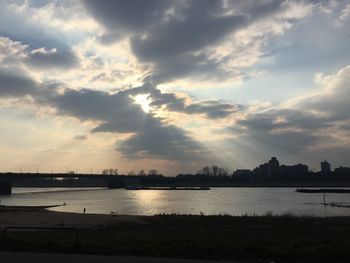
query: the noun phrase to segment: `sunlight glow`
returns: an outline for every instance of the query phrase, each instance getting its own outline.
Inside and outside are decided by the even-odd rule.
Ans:
[[[140,94],[133,97],[132,97],[135,103],[140,105],[144,112],[149,113],[151,108],[150,105],[150,103],[153,101],[149,98],[149,94]]]

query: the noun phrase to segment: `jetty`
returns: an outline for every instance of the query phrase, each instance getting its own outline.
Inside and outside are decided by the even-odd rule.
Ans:
[[[57,204],[55,205],[47,205],[29,206],[20,206],[4,205],[0,205],[0,211],[30,211],[45,210],[51,208],[62,206],[66,205],[64,204]]]

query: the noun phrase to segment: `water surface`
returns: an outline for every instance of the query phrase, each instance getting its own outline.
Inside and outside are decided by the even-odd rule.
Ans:
[[[323,206],[323,194],[315,194],[297,193],[294,188],[213,188],[207,191],[193,191],[141,190],[107,189],[57,188],[14,188],[12,196],[0,196],[1,204],[6,205],[46,205],[67,204],[51,209],[56,211],[75,212],[82,213],[85,207],[87,213],[97,213],[108,214],[112,212],[120,214],[139,215],[169,214],[173,213],[182,214],[198,214],[202,213],[208,215],[220,214],[239,215],[262,215],[271,212],[275,214],[282,214],[291,213],[295,215],[336,216],[350,215],[350,208],[342,208]],[[327,202],[342,202],[350,205],[350,194],[326,194]]]

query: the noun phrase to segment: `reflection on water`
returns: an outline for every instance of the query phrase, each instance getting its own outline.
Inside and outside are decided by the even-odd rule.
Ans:
[[[295,192],[295,188],[213,188],[208,191],[182,191],[148,190],[102,189],[42,188],[14,188],[14,194],[10,196],[0,196],[1,204],[6,205],[53,205],[66,203],[66,205],[54,208],[55,211],[77,212],[82,213],[85,207],[87,213],[101,213],[108,214],[112,212],[120,214],[141,215],[151,215],[164,213],[193,214],[197,214],[201,213],[208,214],[253,215],[261,215],[271,212],[275,214],[291,213],[297,215],[308,215],[327,216],[350,215],[350,208],[325,207],[322,205],[323,199],[323,194],[308,194]],[[350,194],[327,194],[327,202],[339,202],[350,203]]]

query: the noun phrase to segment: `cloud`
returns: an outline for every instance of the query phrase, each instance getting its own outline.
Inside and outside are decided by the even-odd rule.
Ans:
[[[170,7],[170,1],[164,0],[150,0],[146,3],[141,0],[123,1],[107,0],[102,2],[94,0],[83,0],[84,3],[88,11],[91,12],[94,17],[111,31],[125,30],[142,31],[154,23],[163,16],[165,11]]]
[[[27,54],[26,61],[30,66],[41,69],[64,69],[66,70],[75,67],[79,66],[79,60],[77,56],[73,52],[69,51],[65,51],[61,52],[56,49],[47,50],[43,48],[33,50]]]
[[[47,24],[39,23],[33,18],[35,14],[30,12],[33,11],[26,6],[26,1],[24,2],[0,1],[0,35],[4,37],[8,37],[13,40],[27,43],[31,49],[34,49],[44,47],[51,49],[51,48],[68,49],[67,37],[57,28],[48,27]],[[31,15],[27,15],[26,11]]]
[[[269,108],[264,107],[262,111],[244,113],[243,109],[249,106],[237,106],[212,100],[196,102],[186,100],[173,93],[163,93],[148,82],[139,87],[112,93],[87,89],[75,90],[67,88],[62,92],[53,91],[51,95],[46,97],[46,103],[57,110],[57,114],[72,116],[84,121],[89,120],[98,123],[92,130],[93,133],[106,132],[119,134],[123,133],[130,134],[129,138],[117,142],[116,149],[126,157],[133,159],[152,158],[182,161],[187,160],[193,161],[203,159],[210,155],[204,146],[190,136],[188,132],[174,125],[168,124],[161,118],[155,117],[153,113],[147,113],[143,111],[141,106],[133,102],[133,96],[140,94],[149,94],[153,102],[153,107],[164,107],[168,110],[190,114],[204,114],[210,119],[214,119],[226,117],[240,109],[241,117],[231,126],[227,127],[226,132],[234,136],[226,140],[226,145],[238,145],[251,150],[252,148],[269,153],[306,156],[312,152],[316,154],[336,145],[348,144],[347,140],[349,133],[350,117],[346,113],[350,110],[347,101],[349,101],[350,65],[340,70],[334,75],[320,77],[321,89],[317,93],[298,98]]]
[[[322,114],[327,115],[334,120],[345,120],[350,119],[349,113],[350,111],[350,65],[343,68],[333,75],[325,76],[321,77],[321,84],[325,87],[320,92],[297,99],[293,102],[293,106],[297,106],[301,107],[306,110],[308,109],[316,111]]]
[[[9,68],[0,67],[0,97],[22,97],[27,95],[31,95],[35,94],[38,90],[38,84],[22,70],[17,68],[7,69]]]
[[[101,122],[102,124],[93,129],[94,132],[102,131],[107,132],[133,132],[138,130],[142,121],[147,118],[139,105],[133,103],[133,101],[127,93],[120,92],[115,94],[111,94],[107,92],[88,89],[75,90],[66,88],[62,94],[55,94],[48,99],[48,102],[57,109],[59,114],[72,116],[82,120],[92,120]]]
[[[3,65],[10,66],[24,66],[28,69],[32,71],[38,70],[62,69],[66,70],[79,67],[80,61],[76,54],[71,51],[59,51],[55,48],[48,50],[44,48],[29,50],[29,45],[23,43],[19,41],[14,41],[7,37],[0,37],[0,60]]]
[[[49,107],[56,115],[73,117],[91,126],[92,137],[99,133],[108,133],[117,139],[116,149],[126,157],[133,159],[149,158],[173,160],[198,160],[209,154],[198,138],[221,154],[215,139],[223,140],[223,148],[229,148],[230,154],[245,153],[244,145],[258,151],[291,153],[297,155],[311,150],[315,152],[330,148],[330,145],[348,145],[349,125],[349,69],[345,68],[334,75],[323,76],[320,80],[325,88],[316,93],[286,102],[253,109],[249,103],[229,103],[238,100],[227,81],[231,79],[240,80],[258,75],[260,69],[299,68],[341,57],[342,64],[347,58],[348,29],[345,25],[348,20],[348,6],[343,3],[330,11],[330,15],[321,20],[320,6],[328,6],[327,1],[290,1],[278,0],[254,1],[167,0],[93,1],[39,1],[4,1],[0,3],[0,73],[0,97],[5,98],[20,98],[31,96],[33,104],[29,107]],[[268,85],[252,84],[262,93],[284,93],[292,84],[273,76],[274,85],[282,88],[276,92]],[[235,145],[242,144],[239,149],[227,146],[224,138],[214,133],[212,129],[219,129],[224,125],[228,125],[225,136]],[[208,81],[216,81],[209,84],[214,88],[228,86],[218,92],[205,90],[200,95],[193,87],[208,86]],[[242,91],[254,100],[261,100],[261,95],[243,87]],[[140,103],[150,103],[146,113],[135,99],[148,97]],[[75,139],[84,139],[84,135],[74,130]],[[338,16],[340,25],[334,26],[334,16]],[[182,91],[191,88],[192,98]],[[170,89],[183,92],[165,92],[168,83]],[[325,39],[337,39],[330,44]],[[298,75],[289,78],[300,79]],[[328,69],[321,72],[333,72]]]
[[[117,150],[125,156],[129,158],[161,158],[174,161],[200,159],[201,153],[204,149],[183,130],[172,125],[164,124],[161,119],[143,111],[140,105],[134,103],[128,91],[121,91],[117,93],[110,93],[88,89],[76,90],[66,88],[63,93],[55,93],[46,97],[46,103],[57,110],[57,114],[71,116],[79,119],[83,121],[89,120],[99,123],[92,130],[93,133],[103,132],[116,133],[132,133],[131,137],[121,142],[117,146]]]
[[[298,155],[302,154],[305,158],[313,158],[310,156],[324,156],[324,152],[330,152],[336,149],[342,149],[349,145],[348,137],[350,133],[349,127],[350,123],[350,117],[348,113],[350,109],[349,103],[350,99],[350,65],[338,71],[336,74],[319,77],[319,84],[321,85],[318,91],[313,94],[303,96],[259,112],[246,114],[232,126],[227,129],[236,137],[230,139],[233,144],[238,144],[238,141],[242,141],[247,145],[254,148],[262,149],[267,152],[274,153],[294,155]],[[342,159],[337,156],[337,160]]]
[[[164,126],[151,126],[130,137],[130,138],[117,144],[117,149],[130,159],[145,159],[149,158],[164,159],[172,161],[179,161],[188,162],[201,160],[205,159],[207,152],[203,146],[188,136],[184,130],[172,125],[168,125]]]
[[[0,67],[0,96],[18,98],[29,95],[37,105],[49,107],[55,109],[56,114],[74,117],[83,121],[91,121],[97,124],[92,128],[91,133],[105,132],[118,134],[123,133],[130,134],[130,138],[120,143],[116,150],[129,158],[148,158],[165,159],[174,161],[199,159],[205,149],[188,135],[186,131],[173,125],[168,125],[160,118],[155,117],[152,113],[147,113],[142,110],[141,106],[135,103],[132,96],[144,92],[150,92],[158,97],[163,94],[154,87],[150,88],[139,88],[121,91],[114,93],[89,89],[76,90],[71,88],[66,88],[64,84],[50,81],[42,82],[36,82],[23,70],[13,66],[9,69]],[[6,48],[19,45],[19,48],[13,48],[12,57],[20,55],[22,61],[29,65],[48,68],[54,66],[69,66],[70,62],[60,58],[56,51],[41,49],[26,53],[26,47],[19,42],[13,42],[8,39]],[[74,139],[86,139],[86,136],[74,136]],[[205,113],[207,111],[197,109],[192,112]],[[148,150],[144,149],[152,142],[152,147]]]
[[[27,47],[27,46],[22,44],[22,43],[17,41],[13,41],[9,38],[0,36],[0,61],[2,65],[7,65],[7,66],[11,65],[18,64],[18,60],[22,60],[24,56],[25,51]]]
[[[108,1],[84,0],[86,8],[95,18],[98,22],[105,26],[107,33],[113,35],[117,31],[122,32],[124,37],[129,38],[132,51],[139,61],[150,66],[153,73],[153,77],[156,82],[165,82],[179,77],[184,78],[188,77],[203,79],[209,78],[222,79],[244,75],[240,71],[242,63],[231,50],[240,50],[240,54],[254,52],[253,57],[258,56],[263,45],[263,39],[268,34],[275,34],[275,27],[279,23],[279,32],[284,30],[293,19],[301,17],[300,12],[291,14],[286,11],[294,7],[294,2],[288,3],[284,1],[274,0],[255,2],[257,1],[199,1],[195,0],[171,1]],[[249,30],[250,26],[256,23],[265,23],[264,36],[252,35]],[[250,66],[256,59],[246,58],[244,66]],[[241,30],[248,30],[235,39],[233,35]],[[244,38],[245,45],[236,42]],[[258,48],[254,45],[250,45],[249,42],[258,43]],[[229,48],[222,47],[224,41]]]
[[[189,105],[185,108],[185,112],[189,114],[199,114],[204,113],[208,116],[207,117],[212,119],[223,118],[228,116],[238,111],[240,107],[231,104],[225,103],[215,100],[206,100],[208,101],[203,101],[198,103],[194,103]]]
[[[262,113],[255,113],[246,115],[246,118],[238,121],[237,124],[250,129],[260,131],[265,131],[270,132],[295,129],[293,130],[299,130],[320,129],[332,126],[329,123],[330,119],[326,117],[317,115],[310,112],[299,109],[286,109],[280,108],[278,109],[272,109]]]
[[[80,140],[85,140],[89,137],[87,135],[83,134],[77,134],[79,135],[75,135],[73,138],[73,139]]]
[[[275,110],[271,110],[263,113],[248,114],[244,119],[237,121],[235,125],[232,128],[233,133],[237,135],[236,140],[241,140],[248,144],[253,145],[257,148],[271,153],[296,154],[303,152],[309,147],[320,142],[323,139],[321,134],[317,133],[317,131],[331,127],[331,124],[327,122],[325,118],[299,110],[292,110],[279,109]]]
[[[163,92],[151,83],[146,81],[143,86],[136,88],[131,89],[126,92],[134,95],[139,94],[148,94],[150,101],[151,99],[150,106],[153,107],[160,108],[164,107],[166,111],[178,112],[192,115],[193,114],[201,114],[206,116],[206,118],[213,119],[225,118],[241,110],[242,106],[240,105],[235,105],[217,100],[194,101],[191,99],[178,96],[176,93],[167,93]]]
[[[339,26],[347,21],[340,18],[349,11],[345,1],[310,1],[312,4],[312,11],[306,19],[302,19],[287,31],[284,33],[283,38],[278,39],[272,38],[268,39],[265,48],[265,59],[270,59],[274,63],[268,63],[264,65],[266,70],[273,71],[275,75],[284,71],[288,74],[300,71],[308,76],[317,72],[331,72],[347,64],[350,58],[348,50],[349,36],[349,30],[347,26]],[[330,44],[329,39],[333,40]]]

